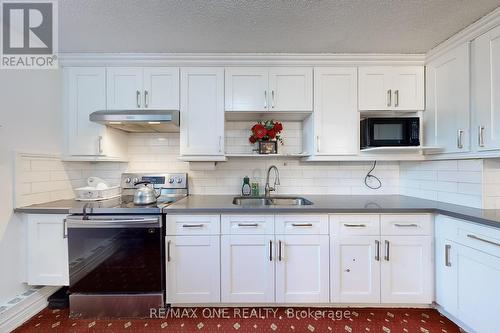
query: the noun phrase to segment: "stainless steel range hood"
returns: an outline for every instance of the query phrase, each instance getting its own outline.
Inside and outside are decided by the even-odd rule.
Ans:
[[[128,132],[141,133],[152,133],[175,132],[179,132],[179,110],[103,110],[91,113],[89,117],[90,121],[101,124]]]

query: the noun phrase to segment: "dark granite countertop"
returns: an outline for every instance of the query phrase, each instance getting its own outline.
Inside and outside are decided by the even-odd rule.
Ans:
[[[313,202],[313,205],[305,206],[238,206],[232,204],[233,195],[192,195],[171,205],[162,208],[154,205],[136,208],[128,208],[116,201],[106,201],[94,202],[88,205],[88,211],[97,214],[113,213],[120,214],[126,213],[141,214],[158,214],[162,212],[168,214],[221,213],[267,213],[271,214],[278,213],[416,213],[420,212],[437,213],[474,222],[485,225],[500,228],[500,210],[488,210],[473,208],[400,195],[376,195],[372,196],[356,195],[303,195],[303,197]],[[61,200],[14,209],[18,213],[47,214],[82,214],[85,203],[73,200]]]

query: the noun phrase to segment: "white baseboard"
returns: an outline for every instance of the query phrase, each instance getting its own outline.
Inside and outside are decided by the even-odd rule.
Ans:
[[[46,307],[48,303],[47,298],[61,287],[46,286],[38,290],[32,294],[6,310],[0,314],[0,332],[10,332],[20,326]]]

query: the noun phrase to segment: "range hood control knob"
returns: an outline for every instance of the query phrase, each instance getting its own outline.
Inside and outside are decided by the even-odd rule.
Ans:
[[[173,184],[175,180],[173,179],[175,178],[171,178],[167,181],[171,184]]]
[[[130,182],[131,184],[131,180],[132,181],[130,177],[128,177],[125,179],[125,183],[129,184]]]
[[[135,186],[135,183],[139,182],[139,180],[136,176],[134,179],[133,177],[133,182]]]
[[[177,183],[180,183],[178,184],[182,183],[182,178],[177,178]]]

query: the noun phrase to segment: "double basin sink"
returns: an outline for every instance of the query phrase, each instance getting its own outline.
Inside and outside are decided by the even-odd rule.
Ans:
[[[312,202],[302,197],[288,196],[275,196],[271,197],[236,197],[232,200],[234,205],[245,206],[299,206],[312,205]]]

